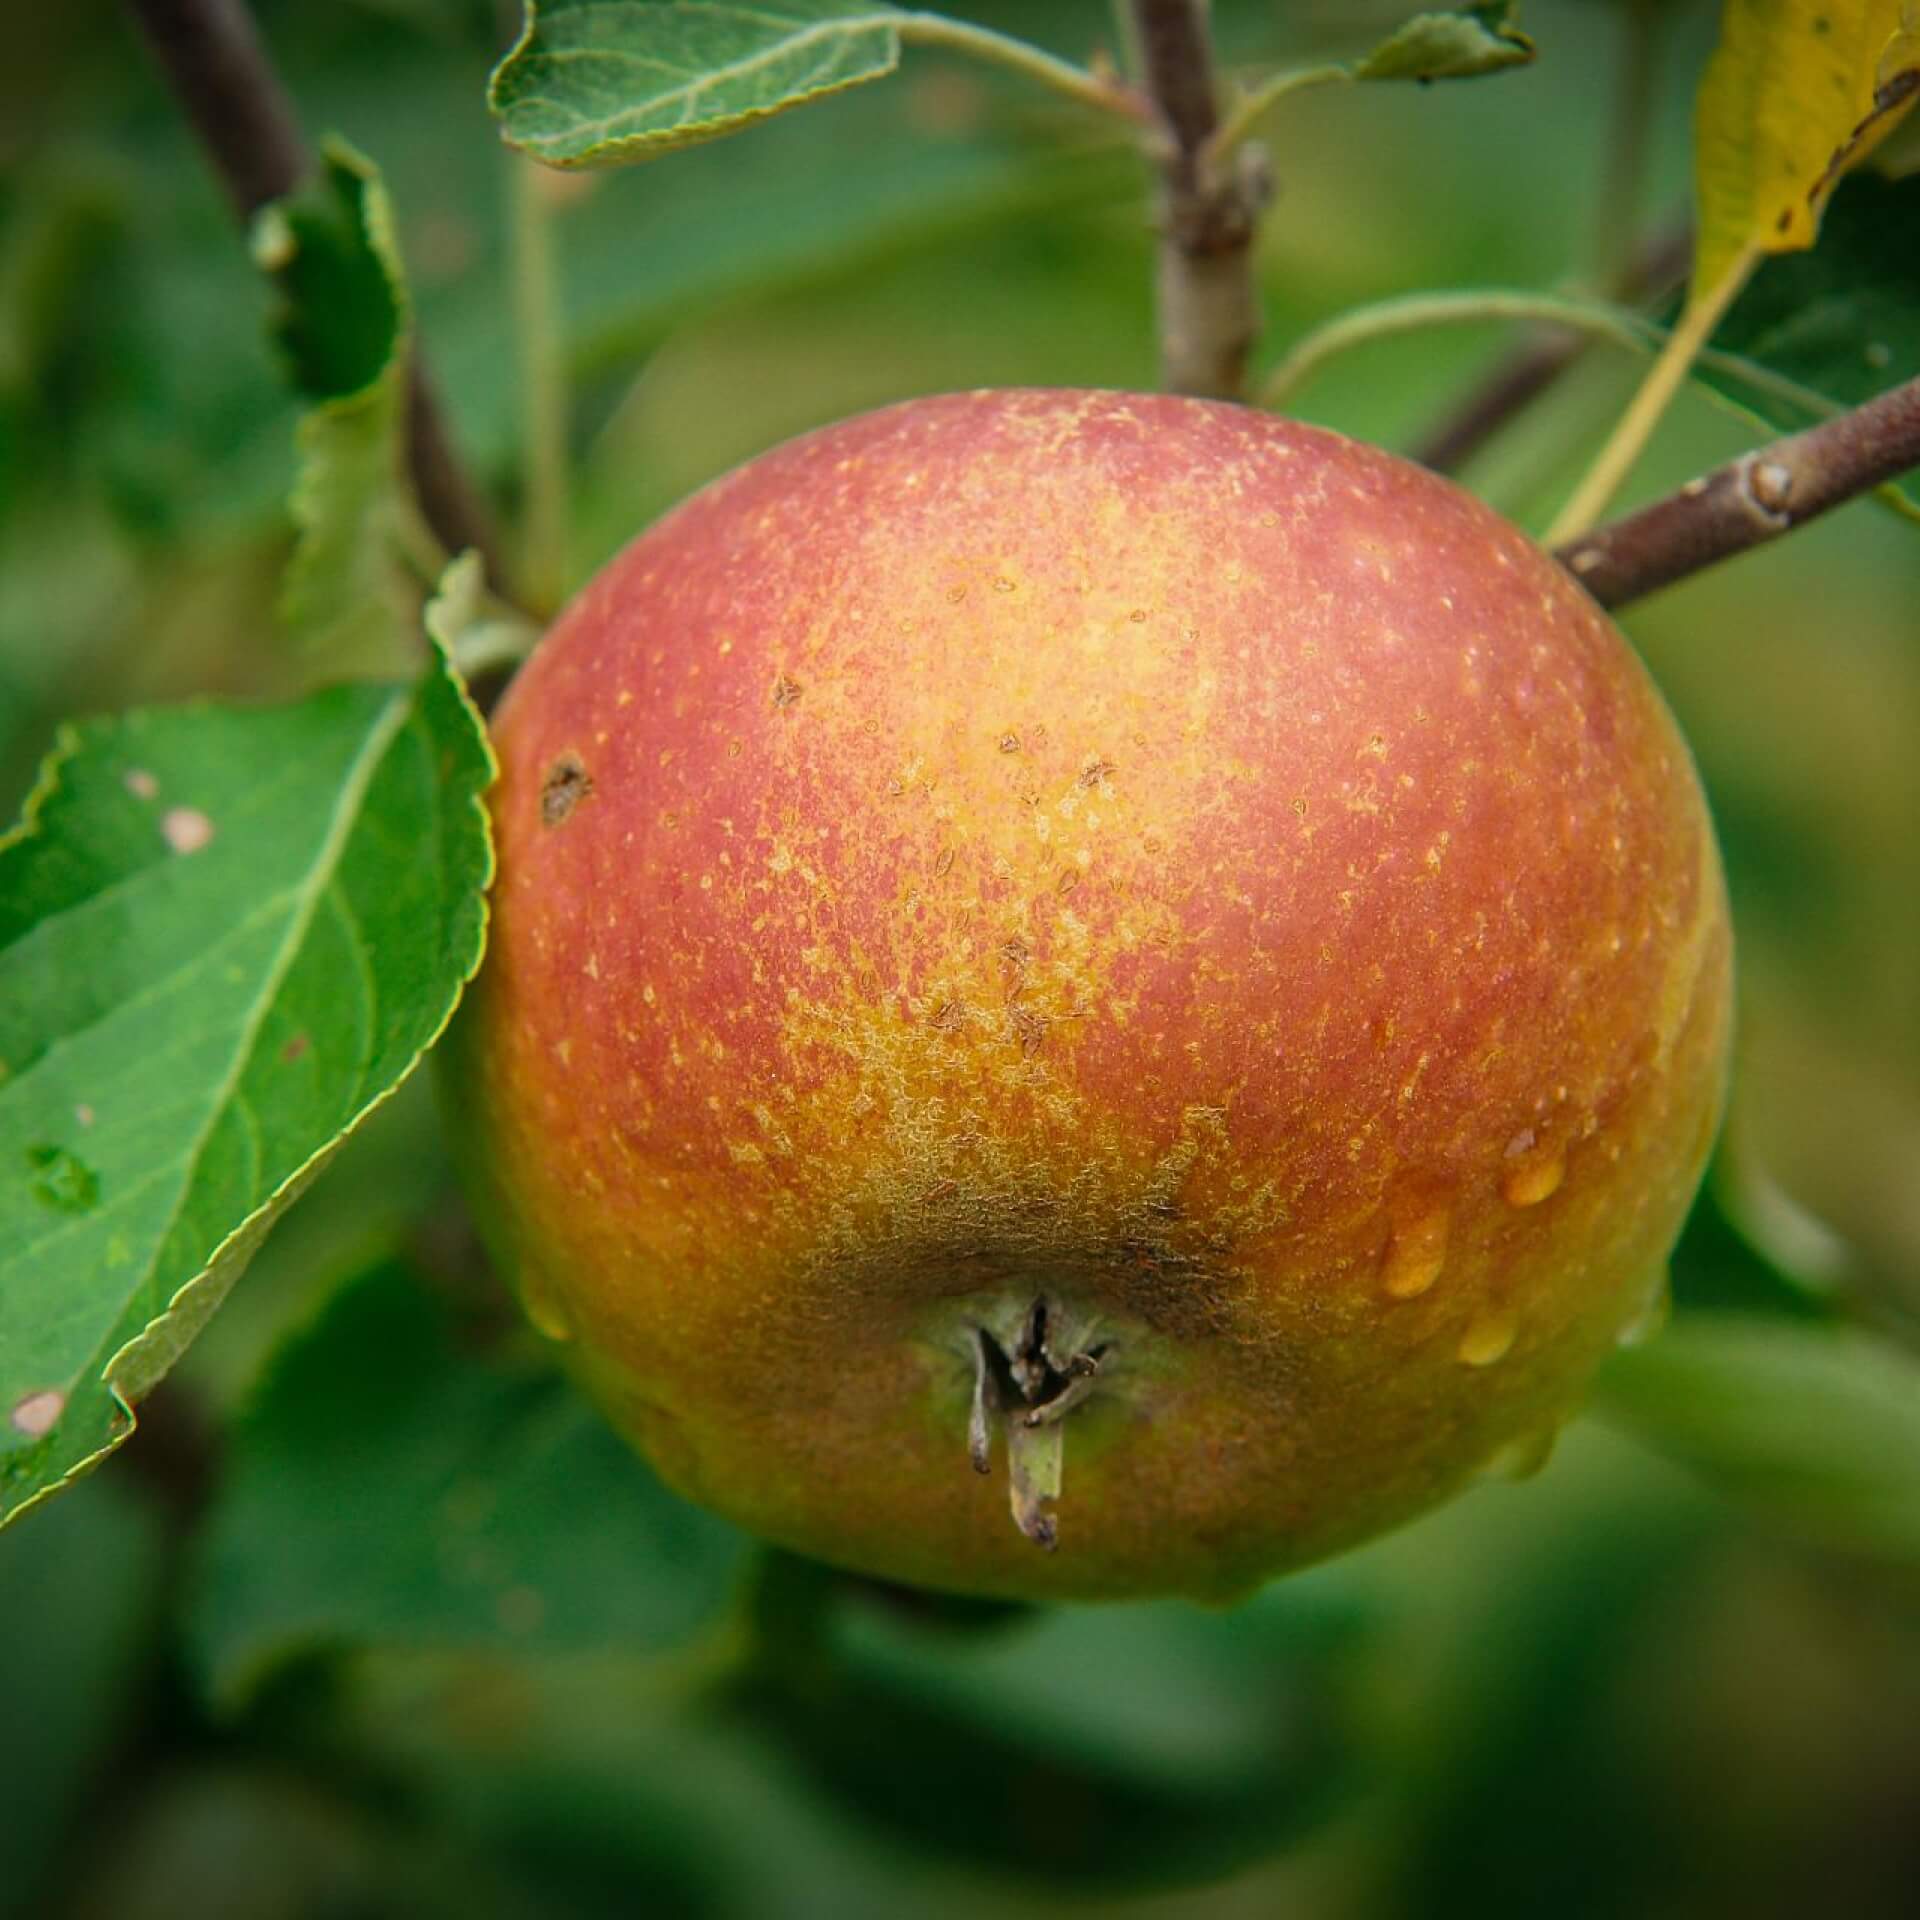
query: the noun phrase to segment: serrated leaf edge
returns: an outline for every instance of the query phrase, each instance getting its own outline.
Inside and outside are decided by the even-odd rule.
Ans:
[[[202,1270],[177,1289],[159,1315],[110,1357],[98,1376],[125,1421],[104,1443],[18,1505],[0,1512],[0,1533],[97,1468],[132,1436],[139,1424],[136,1398],[156,1384],[220,1305],[273,1222],[365,1122],[399,1092],[445,1032],[485,957],[491,920],[490,889],[497,870],[497,855],[484,796],[499,770],[484,721],[443,641],[430,635],[437,664],[458,705],[472,723],[484,777],[467,798],[480,823],[482,852],[473,957],[455,984],[441,1019],[387,1088],[372,1098],[336,1137],[316,1150],[214,1248]],[[58,786],[58,769],[79,749],[79,729],[64,725],[46,759],[18,826],[0,838],[0,852],[36,831],[39,812]],[[199,1315],[179,1343],[150,1375],[123,1391],[123,1378],[134,1360],[165,1329],[190,1313]],[[367,771],[359,789],[363,793],[414,705],[423,707],[434,683],[430,673],[394,698],[395,723],[382,734],[380,752],[361,759]]]
[[[489,112],[501,123],[501,137],[508,145],[549,167],[568,171],[629,164],[712,141],[825,98],[889,76],[898,70],[902,49],[897,25],[903,10],[889,6],[869,15],[837,16],[780,45],[783,53],[829,30],[888,29],[887,62],[879,70],[808,87],[774,104],[748,108],[669,129],[608,138],[582,153],[555,153],[561,136],[519,138],[505,128],[506,117],[515,104],[547,97],[530,93],[511,101],[505,98],[505,79],[517,61],[535,58],[540,28],[535,0],[527,0],[520,36],[490,76],[486,95]],[[617,115],[584,125],[608,124]],[[564,137],[570,143],[580,137],[577,131]]]

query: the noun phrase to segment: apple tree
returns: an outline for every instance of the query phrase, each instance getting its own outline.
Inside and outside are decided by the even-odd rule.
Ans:
[[[1508,0],[1411,12],[1404,1],[973,0],[952,14],[853,0],[390,0],[92,0],[8,19],[0,130],[0,767],[18,822],[0,844],[0,1797],[0,1912],[716,1913],[1128,1911],[1162,1891],[1186,1914],[1618,1910],[1912,1912],[1920,1880],[1903,1813],[1920,1760],[1920,996],[1915,996],[1920,407],[1920,9],[1908,0]],[[1613,1355],[1551,1462],[1216,1613],[1173,1602],[1048,1610],[861,1578],[767,1545],[670,1491],[604,1422],[490,1270],[451,1167],[429,1062],[488,953],[493,709],[545,627],[618,548],[697,485],[793,434],[892,400],[972,387],[1155,389],[1326,424],[1452,477],[1531,536],[1577,593],[1617,615],[1688,733],[1720,829],[1738,938],[1740,1012],[1729,1120],[1671,1261],[1671,1320]]]

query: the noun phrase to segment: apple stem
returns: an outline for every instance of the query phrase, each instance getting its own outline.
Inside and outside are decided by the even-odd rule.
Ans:
[[[1178,394],[1236,400],[1242,398],[1247,364],[1261,324],[1252,263],[1252,243],[1264,194],[1263,158],[1253,146],[1222,155],[1215,144],[1220,122],[1205,0],[1128,0],[1131,22],[1145,90],[1156,106],[1165,138],[1150,154],[1160,169],[1158,304],[1163,386]]]
[[[1048,1552],[1058,1548],[1057,1520],[1049,1510],[1061,1492],[1064,1450],[1063,1420],[1093,1395],[1109,1345],[1105,1342],[1061,1352],[1054,1342],[1060,1326],[1044,1297],[1036,1296],[1026,1311],[1009,1347],[983,1326],[972,1327],[975,1374],[968,1429],[968,1455],[976,1473],[990,1471],[992,1417],[1001,1413],[1007,1442],[1010,1506],[1018,1529]]]

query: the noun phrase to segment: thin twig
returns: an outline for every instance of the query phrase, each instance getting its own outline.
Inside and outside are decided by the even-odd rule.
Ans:
[[[1463,288],[1399,296],[1341,313],[1300,338],[1262,379],[1256,394],[1260,405],[1279,408],[1323,363],[1360,344],[1406,332],[1425,332],[1437,327],[1521,320],[1549,322],[1573,335],[1599,337],[1651,354],[1661,342],[1659,330],[1630,311],[1564,295],[1523,290]]]
[[[225,194],[244,226],[265,205],[294,191],[316,166],[290,97],[276,72],[243,0],[127,0],[174,93],[211,161]],[[409,365],[408,462],[422,514],[449,552],[477,549],[497,587],[502,579],[497,544],[485,506],[456,454],[417,345]]]
[[[1754,450],[1635,513],[1556,549],[1554,554],[1604,607],[1618,608],[1740,552],[1768,542],[1920,464],[1920,378],[1916,378],[1837,418]]]
[[[1526,337],[1429,430],[1409,456],[1435,472],[1453,474],[1495,434],[1549,388],[1581,357],[1589,336],[1555,326]],[[1680,220],[1653,235],[1639,251],[1628,275],[1622,298],[1645,298],[1665,292],[1684,275],[1691,250],[1691,226]]]
[[[520,154],[505,153],[510,221],[510,266],[521,398],[523,461],[522,537],[516,557],[522,591],[532,610],[549,618],[564,598],[567,570],[569,397],[552,229],[554,175]]]
[[[1238,101],[1210,139],[1209,159],[1224,157],[1251,135],[1257,125],[1283,100],[1295,94],[1328,85],[1353,85],[1356,76],[1350,65],[1329,64],[1311,68],[1290,70],[1277,74]]]
[[[1686,273],[1691,257],[1691,225],[1683,220],[1636,246],[1648,161],[1649,138],[1666,25],[1662,0],[1631,0],[1618,14],[1622,46],[1598,199],[1593,254],[1594,280],[1601,294],[1624,304],[1666,290]],[[1415,449],[1412,458],[1438,472],[1455,473],[1497,430],[1532,404],[1582,355],[1586,342],[1573,333],[1556,330],[1531,335],[1469,391]]]
[[[1145,89],[1157,107],[1168,140],[1160,164],[1158,301],[1163,384],[1174,392],[1227,399],[1241,398],[1248,358],[1260,327],[1251,251],[1260,199],[1255,172],[1238,154],[1217,165],[1208,156],[1220,121],[1205,0],[1128,0]]]
[[[1757,247],[1744,249],[1717,283],[1703,291],[1691,287],[1688,298],[1653,363],[1592,462],[1548,528],[1548,544],[1575,542],[1605,513],[1628,478],[1726,312],[1762,257]]]
[[[289,195],[313,165],[292,101],[269,60],[243,0],[130,0],[130,5],[176,97],[213,162],[221,185],[243,223],[267,202]]]
[[[1084,105],[1140,123],[1152,122],[1152,105],[1130,87],[1092,71],[1081,68],[1014,37],[972,23],[936,14],[914,12],[896,16],[893,26],[901,42],[929,46],[960,52],[1023,74]]]

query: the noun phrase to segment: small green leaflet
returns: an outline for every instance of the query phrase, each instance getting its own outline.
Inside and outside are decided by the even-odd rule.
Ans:
[[[1281,71],[1254,87],[1237,103],[1213,140],[1218,151],[1230,150],[1255,129],[1281,102],[1300,92],[1327,85],[1390,81],[1428,82],[1477,77],[1532,63],[1537,52],[1532,41],[1510,24],[1516,0],[1485,0],[1484,4],[1442,12],[1426,12],[1411,17],[1369,52],[1353,60]]]
[[[471,550],[453,561],[443,572],[437,590],[422,612],[425,630],[453,662],[462,679],[472,683],[486,673],[511,671],[526,659],[541,635],[537,626],[488,590],[480,556]]]
[[[493,77],[488,98],[508,141],[543,162],[562,167],[615,164],[649,157],[725,135],[751,122],[893,72],[900,59],[899,8],[840,0],[758,0],[758,4],[729,4],[727,0],[529,0],[523,36]]]
[[[276,1356],[232,1442],[230,1468],[206,1530],[190,1621],[190,1639],[214,1692],[233,1698],[283,1658],[368,1648],[668,1652],[701,1637],[728,1616],[748,1548],[744,1535],[668,1492],[528,1337],[476,1345],[416,1272],[391,1262],[358,1278]]]
[[[1657,1451],[1695,1470],[1720,1490],[1800,1539],[1909,1566],[1920,1565],[1920,1362],[1888,1341],[1862,1331],[1740,1311],[1681,1314],[1660,1338],[1614,1355],[1601,1374],[1595,1410]]]
[[[1411,18],[1353,66],[1353,78],[1360,80],[1429,80],[1475,77],[1530,63],[1535,57],[1534,43],[1510,24],[1512,0],[1452,11],[1423,13]]]
[[[413,660],[416,602],[402,558],[415,512],[404,474],[405,397],[410,311],[390,204],[376,168],[342,141],[325,143],[320,179],[300,193],[261,210],[252,233],[255,260],[277,283],[281,304],[272,326],[296,390],[312,404],[297,426],[298,472],[289,504],[298,537],[282,587],[281,614],[293,636],[337,672],[390,672]]]
[[[133,1408],[204,1324],[270,1226],[350,1130],[403,1080],[443,1027],[482,953],[492,854],[481,795],[493,771],[483,726],[441,653],[414,686],[345,685],[275,709],[201,703],[96,721],[65,731],[18,830],[0,845],[0,1525],[96,1462],[131,1431]]]

